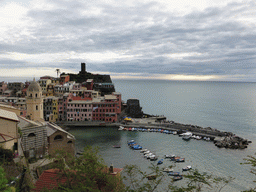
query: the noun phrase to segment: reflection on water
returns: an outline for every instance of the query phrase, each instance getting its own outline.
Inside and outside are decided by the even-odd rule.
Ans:
[[[236,178],[229,186],[228,189],[235,191],[239,191],[247,189],[249,187],[253,187],[253,175],[249,173],[250,171],[250,166],[240,165],[241,162],[243,162],[243,158],[247,156],[250,150],[240,150],[220,149],[215,147],[213,143],[201,140],[197,141],[197,140],[184,141],[178,135],[170,135],[159,133],[141,132],[117,131],[117,128],[79,128],[70,130],[70,133],[76,137],[76,148],[80,151],[87,145],[98,146],[100,154],[108,167],[112,162],[115,167],[123,167],[129,164],[137,165],[145,171],[149,172],[148,167],[152,163],[156,164],[158,162],[147,161],[139,151],[131,150],[127,145],[127,141],[133,139],[139,144],[153,152],[161,158],[166,154],[174,154],[186,158],[186,163],[175,163],[165,159],[161,167],[166,167],[170,165],[175,165],[175,170],[180,171],[185,166],[190,165],[202,172],[206,172],[211,173],[217,176],[231,176]],[[113,148],[114,145],[121,145],[121,148]]]

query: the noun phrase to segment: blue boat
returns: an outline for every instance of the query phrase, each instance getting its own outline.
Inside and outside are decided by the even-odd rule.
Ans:
[[[181,158],[179,159],[174,160],[177,162],[185,162],[185,158]]]
[[[157,165],[162,164],[163,163],[163,159],[162,159],[158,161]]]
[[[138,145],[133,145],[131,148],[135,150],[141,150],[142,148],[142,146]]]

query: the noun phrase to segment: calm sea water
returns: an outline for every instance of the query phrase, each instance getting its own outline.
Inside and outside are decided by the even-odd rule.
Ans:
[[[108,166],[113,163],[115,167],[123,167],[128,164],[138,164],[144,171],[149,171],[147,167],[153,163],[143,158],[141,154],[128,148],[127,144],[127,140],[134,139],[145,148],[155,152],[160,158],[166,154],[175,154],[187,158],[185,163],[176,164],[175,170],[180,171],[183,166],[190,165],[202,172],[207,172],[217,176],[222,176],[226,177],[231,176],[236,179],[223,191],[241,191],[254,186],[252,181],[256,179],[250,172],[250,166],[240,164],[247,155],[254,155],[256,147],[256,131],[255,127],[256,123],[255,117],[256,105],[256,83],[204,82],[164,81],[147,80],[145,81],[139,80],[114,80],[116,91],[122,93],[122,97],[124,101],[130,98],[135,98],[139,99],[144,112],[151,114],[165,115],[167,119],[182,123],[198,125],[204,127],[210,127],[225,131],[229,131],[253,141],[246,150],[241,150],[219,149],[211,142],[191,140],[189,142],[183,141],[179,136],[154,133],[117,131],[117,129],[111,128],[82,128],[70,130],[70,132],[76,136],[76,144],[78,151],[87,145],[98,146],[100,150],[100,154]],[[175,164],[173,162],[165,160],[162,166],[163,167]],[[113,148],[112,145],[121,145],[120,149]],[[177,185],[182,185],[182,180]]]

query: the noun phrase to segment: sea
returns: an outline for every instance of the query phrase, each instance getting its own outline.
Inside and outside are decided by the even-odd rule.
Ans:
[[[181,171],[184,166],[191,165],[193,169],[198,169],[201,173],[206,172],[217,177],[234,178],[222,191],[241,191],[256,187],[252,180],[256,180],[256,176],[250,173],[251,166],[242,164],[248,155],[254,155],[256,151],[256,120],[255,116],[256,112],[256,83],[238,82],[216,82],[182,81],[150,80],[112,80],[114,81],[116,92],[121,92],[123,101],[133,98],[138,99],[144,113],[155,115],[164,115],[168,120],[180,123],[196,125],[203,127],[211,127],[223,131],[231,132],[252,142],[245,150],[218,148],[212,143],[202,140],[196,140],[184,141],[179,136],[175,135],[150,132],[141,132],[119,131],[115,128],[76,128],[69,130],[76,138],[76,147],[78,151],[82,151],[84,147],[88,145],[99,148],[99,153],[106,165],[122,168],[126,165],[137,165],[145,172],[150,173],[149,166],[156,165],[156,163],[145,159],[142,154],[138,151],[131,150],[127,145],[127,141],[133,139],[139,144],[153,152],[162,159],[166,154],[174,154],[185,158],[185,163],[175,163],[165,158],[161,168],[173,165],[175,171]],[[186,180],[175,182],[179,186],[185,185]],[[120,145],[122,148],[113,148],[114,145]],[[164,182],[169,183],[168,177]]]

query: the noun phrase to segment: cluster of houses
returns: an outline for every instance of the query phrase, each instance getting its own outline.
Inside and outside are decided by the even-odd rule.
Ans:
[[[25,157],[29,160],[41,158],[47,155],[55,156],[56,150],[62,150],[74,156],[75,154],[75,137],[57,125],[58,122],[69,121],[102,121],[108,123],[112,123],[118,120],[118,116],[121,112],[122,101],[121,100],[121,94],[114,91],[114,85],[108,81],[104,81],[104,77],[97,74],[96,80],[89,78],[80,83],[71,80],[70,75],[62,74],[58,79],[50,76],[42,76],[38,81],[34,80],[30,82],[0,82],[0,146],[13,151],[16,157]],[[35,185],[36,187],[35,191],[39,191],[43,187],[50,189],[54,186],[58,186],[58,180],[51,181],[52,186],[45,186],[49,179],[43,177],[49,173],[56,175],[55,170],[45,170]],[[85,78],[88,74],[85,70],[85,63],[81,64],[82,69],[78,76]],[[109,175],[120,173],[121,169],[114,168]],[[103,82],[98,82],[99,78]]]
[[[38,158],[47,154],[53,154],[56,149],[63,149],[71,154],[75,154],[75,138],[56,124],[56,122],[71,121],[101,121],[109,123],[116,122],[121,111],[121,94],[116,92],[107,93],[100,90],[105,90],[113,88],[113,84],[104,82],[95,84],[93,79],[87,79],[82,83],[78,83],[74,81],[70,81],[70,75],[63,74],[58,78],[47,76],[40,77],[39,81],[24,82],[12,82],[8,83],[4,82],[0,82],[0,145],[5,148],[13,150],[19,155],[23,155],[28,158]]]
[[[109,94],[104,94],[101,92],[101,88],[106,88],[115,86],[111,83],[94,83],[93,79],[88,79],[82,83],[77,83],[73,81],[69,81],[70,77],[64,74],[57,78],[46,76],[41,77],[37,82],[40,86],[41,93],[38,93],[37,102],[39,108],[37,109],[41,112],[45,121],[53,122],[64,121],[94,121],[117,122],[117,115],[121,113],[121,94],[116,92],[112,92]],[[29,92],[30,81],[25,83],[19,82],[12,83],[0,82],[0,102],[3,103],[8,104],[19,109],[20,113],[19,115],[28,119],[31,119],[30,107],[32,102],[34,104],[34,99]],[[39,94],[41,95],[39,100]]]

